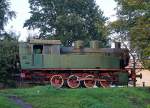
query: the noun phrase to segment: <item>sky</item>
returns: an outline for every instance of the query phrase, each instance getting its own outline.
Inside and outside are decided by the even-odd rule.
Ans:
[[[28,33],[32,34],[30,33],[34,31],[30,31],[25,28],[23,28],[23,25],[26,20],[30,18],[30,12],[29,14],[30,10],[28,0],[10,0],[11,4],[11,9],[15,11],[16,13],[16,18],[11,21],[10,20],[7,26],[6,25],[6,30],[12,30],[19,34],[20,34],[20,39],[18,40],[23,41],[25,41],[27,37],[30,34]],[[116,11],[114,9],[116,6],[116,2],[115,4],[114,0],[96,0],[97,5],[99,5],[100,9],[104,12],[104,16],[108,17],[109,19],[109,21],[113,21],[117,18],[115,17]]]

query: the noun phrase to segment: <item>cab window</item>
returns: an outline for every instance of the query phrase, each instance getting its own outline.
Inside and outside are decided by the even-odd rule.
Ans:
[[[34,44],[33,49],[34,54],[42,54],[43,50],[43,45],[35,45]]]

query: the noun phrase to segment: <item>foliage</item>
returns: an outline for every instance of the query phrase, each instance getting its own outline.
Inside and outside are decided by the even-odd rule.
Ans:
[[[42,86],[44,87],[39,86],[37,87],[35,87],[27,89],[28,88],[22,89],[18,89],[6,90],[0,91],[0,93],[15,95],[21,98],[27,102],[33,105],[33,107],[38,108],[60,108],[58,107],[65,108],[71,108],[69,107],[76,108],[147,108],[150,104],[150,98],[149,89],[147,88],[125,88],[127,87],[121,88],[108,88],[84,89],[85,88],[79,89],[55,89],[49,86]]]
[[[96,39],[102,41],[103,44],[106,44],[106,40],[107,30],[104,24],[105,24],[106,19],[103,15],[103,13],[96,4],[94,0],[45,0],[29,0],[31,12],[31,16],[29,20],[28,19],[24,25],[26,27],[28,27],[28,29],[39,29],[40,31],[40,38],[59,39],[66,45],[70,45],[73,41],[78,40],[86,40],[84,41],[90,40],[94,40]]]
[[[150,1],[148,0],[115,0],[118,4],[117,14],[118,16],[118,20],[113,22],[111,25],[112,29],[112,31],[118,33],[123,40],[125,40],[130,41],[130,47],[136,51],[136,53],[140,53],[141,58],[150,56],[150,20]],[[150,65],[149,63],[148,65]]]
[[[18,39],[15,37],[8,35],[10,34],[6,34],[1,38],[0,43],[0,77],[1,75],[0,79],[0,83],[4,83],[5,85],[9,85],[13,83],[12,80],[12,76],[15,72],[16,74],[17,69],[17,65],[16,65],[18,61],[19,60],[17,55],[18,53]]]
[[[0,0],[0,83],[8,84],[12,84],[12,76],[11,76],[16,70],[15,71],[16,66],[15,64],[17,60],[16,59],[16,55],[18,51],[18,41],[17,37],[14,36],[16,36],[15,33],[11,32],[10,33],[6,33],[4,29],[5,25],[9,22],[8,21],[15,17],[15,12],[10,9],[10,4],[9,0]]]
[[[0,0],[0,35],[4,33],[4,27],[8,22],[10,20],[14,17],[15,17],[15,12],[11,10],[10,9],[10,5],[9,0]]]

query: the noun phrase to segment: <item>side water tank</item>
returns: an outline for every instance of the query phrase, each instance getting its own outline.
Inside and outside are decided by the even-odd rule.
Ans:
[[[77,40],[79,41],[75,41],[74,46],[75,49],[80,49],[84,47],[84,42],[81,40]]]
[[[97,40],[92,40],[94,41],[90,41],[90,48],[97,49],[99,48],[99,41]]]

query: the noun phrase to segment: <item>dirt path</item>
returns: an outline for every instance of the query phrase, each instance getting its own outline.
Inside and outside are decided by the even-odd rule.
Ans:
[[[32,105],[25,102],[20,98],[19,98],[15,96],[9,96],[9,99],[14,102],[14,103],[18,105],[22,108],[33,108]]]

